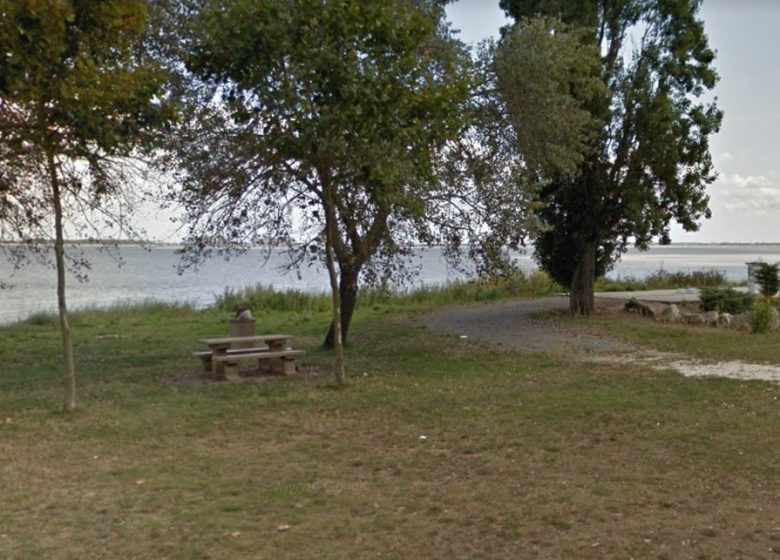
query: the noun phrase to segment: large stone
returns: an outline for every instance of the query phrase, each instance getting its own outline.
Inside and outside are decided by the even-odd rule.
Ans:
[[[748,312],[744,312],[732,316],[731,320],[728,327],[736,330],[740,330],[749,331],[751,328],[751,314]]]
[[[780,314],[775,307],[771,307],[770,310],[771,317],[770,320],[770,331],[777,331],[780,327]]]
[[[624,306],[625,311],[640,313],[643,317],[644,316],[655,318],[656,314],[654,310],[648,305],[641,302],[635,298],[631,298]]]
[[[681,318],[681,314],[679,308],[674,304],[670,304],[662,310],[658,317],[659,321],[667,323],[676,323],[680,322]]]
[[[731,326],[730,325],[732,320],[732,315],[728,313],[721,313],[718,320],[718,326],[723,327],[727,328]]]
[[[707,326],[711,326],[716,327],[718,326],[719,318],[719,313],[716,311],[708,311],[702,315],[704,322]]]
[[[703,316],[701,313],[681,312],[681,318],[683,322],[688,324],[695,325],[704,325],[705,321]]]

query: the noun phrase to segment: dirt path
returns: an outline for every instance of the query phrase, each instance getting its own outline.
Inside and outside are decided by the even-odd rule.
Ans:
[[[726,377],[738,379],[758,379],[780,383],[780,366],[769,364],[752,364],[738,361],[707,363],[682,354],[656,351],[613,338],[607,335],[592,333],[583,328],[562,325],[543,316],[545,312],[564,311],[568,305],[568,299],[564,297],[549,297],[537,299],[446,307],[420,317],[421,324],[433,330],[470,338],[485,340],[492,343],[531,352],[564,353],[576,356],[586,362],[613,362],[642,364],[654,369],[674,369],[687,376],[696,377]],[[621,302],[603,302],[599,305],[622,306]]]

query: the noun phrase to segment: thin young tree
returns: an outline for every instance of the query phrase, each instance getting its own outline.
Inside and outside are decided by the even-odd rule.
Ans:
[[[130,173],[126,159],[142,146],[150,145],[155,131],[173,116],[163,97],[164,74],[159,67],[145,60],[138,46],[145,32],[147,3],[141,0],[18,0],[0,7],[0,198],[0,226],[3,236],[39,249],[42,242],[53,239],[58,308],[63,347],[65,382],[64,409],[76,409],[76,380],[73,341],[66,299],[66,275],[68,255],[65,249],[65,234],[79,223],[85,224],[97,215],[110,220],[114,215],[105,200],[118,201]],[[75,255],[70,263],[78,264]]]

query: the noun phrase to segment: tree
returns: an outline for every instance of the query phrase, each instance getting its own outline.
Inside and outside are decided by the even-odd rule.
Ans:
[[[194,257],[210,250],[227,252],[258,244],[288,244],[300,264],[310,259],[325,261],[330,276],[335,317],[325,344],[340,347],[340,340],[346,343],[361,275],[379,277],[391,273],[410,242],[432,240],[427,213],[439,214],[437,165],[450,140],[459,138],[470,82],[469,57],[448,35],[439,3],[402,0],[396,2],[347,0],[335,2],[230,0],[207,2],[193,22],[194,50],[185,61],[199,96],[191,111],[192,117],[176,134],[177,149],[170,165],[178,171],[174,181],[184,186],[178,197],[188,214],[190,255]]]
[[[110,220],[114,216],[103,205],[107,196],[119,194],[128,174],[127,158],[137,148],[151,143],[152,133],[172,116],[169,108],[162,98],[163,73],[154,65],[145,61],[137,47],[145,29],[146,3],[141,0],[19,0],[0,7],[0,205],[0,227],[6,236],[41,250],[40,242],[53,238],[59,314],[65,366],[65,410],[76,408],[74,351],[66,301],[65,280],[66,269],[65,232],[69,216],[79,214],[87,221],[96,213]]]
[[[704,94],[713,88],[718,78],[712,66],[714,54],[708,45],[696,0],[605,0],[598,2],[578,0],[501,0],[500,5],[515,20],[538,15],[559,18],[564,24],[586,30],[589,44],[597,46],[601,55],[597,76],[606,86],[605,93],[587,100],[586,106],[600,126],[575,173],[546,175],[541,190],[542,205],[537,214],[546,227],[536,240],[536,258],[558,283],[570,287],[570,311],[574,314],[589,314],[594,310],[593,285],[595,277],[607,271],[631,242],[644,249],[655,237],[668,244],[670,223],[675,220],[687,230],[697,230],[699,220],[710,216],[706,186],[715,179],[708,143],[709,136],[718,130],[722,115],[714,103],[703,99]]]

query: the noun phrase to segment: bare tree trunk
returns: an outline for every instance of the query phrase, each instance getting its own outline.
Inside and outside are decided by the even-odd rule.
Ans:
[[[75,362],[71,328],[69,324],[66,301],[65,278],[66,272],[64,254],[63,213],[62,209],[61,190],[57,167],[53,154],[48,153],[48,165],[49,177],[52,190],[55,219],[55,242],[54,246],[57,275],[57,287],[58,309],[63,347],[64,357],[64,395],[63,410],[72,411],[76,409],[76,389]]]
[[[358,288],[359,268],[350,268],[342,266],[340,272],[339,286],[340,296],[341,333],[343,346],[348,345],[348,333],[354,311],[356,307],[358,292]],[[323,344],[327,348],[334,348],[335,334],[334,324],[332,323]]]
[[[583,252],[579,259],[572,279],[572,283],[570,293],[570,313],[573,315],[592,315],[595,309],[594,296],[594,287],[596,263],[596,243],[592,241],[588,241],[585,245]]]
[[[341,325],[342,325],[341,310],[341,296],[333,249],[337,226],[331,191],[329,185],[324,185],[324,194],[326,225],[326,240],[325,244],[326,256],[326,263],[330,281],[333,306],[332,328],[334,332],[333,337],[333,347],[335,352],[334,375],[336,383],[340,386],[345,384],[344,350]]]

